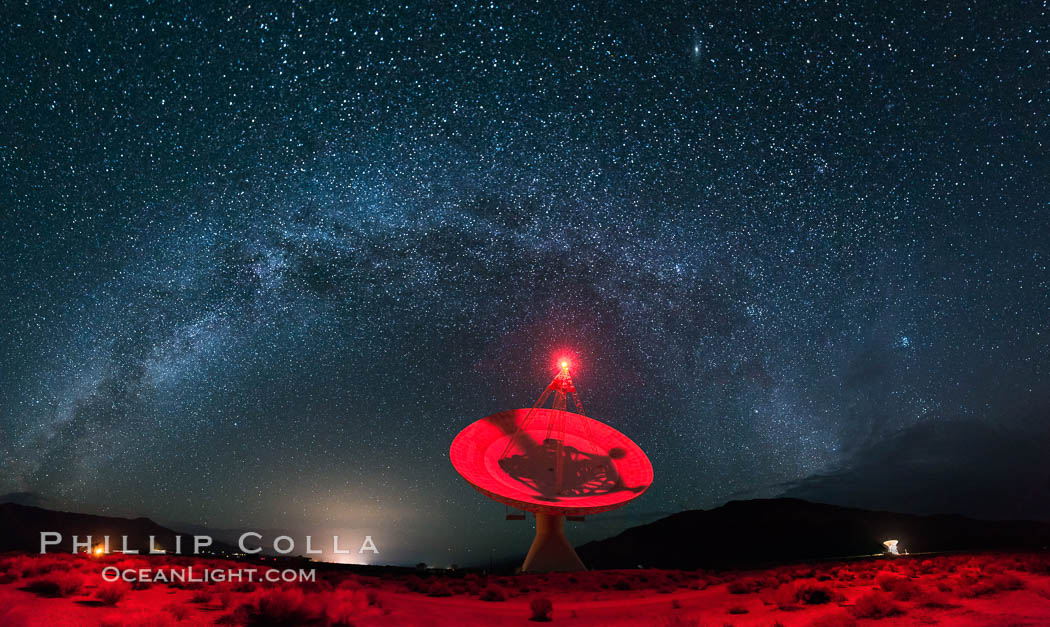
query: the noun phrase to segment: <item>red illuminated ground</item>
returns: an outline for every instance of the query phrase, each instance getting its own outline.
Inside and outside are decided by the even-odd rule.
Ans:
[[[1050,624],[1050,555],[999,554],[887,558],[727,573],[646,570],[589,572],[574,574],[513,576],[431,573],[364,576],[338,571],[318,571],[319,582],[305,585],[156,584],[140,589],[104,586],[99,573],[103,565],[158,568],[166,564],[245,568],[245,564],[184,558],[94,558],[66,555],[7,555],[0,558],[0,625],[276,625],[280,624],[381,626],[528,625],[536,599],[550,600],[552,622],[565,625],[745,626],[798,625],[836,626],[925,624],[991,626]],[[542,616],[545,601],[537,601]]]

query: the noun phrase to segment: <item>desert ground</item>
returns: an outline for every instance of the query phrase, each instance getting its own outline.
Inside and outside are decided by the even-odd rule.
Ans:
[[[550,621],[561,625],[746,626],[956,625],[983,626],[1050,625],[1050,554],[982,554],[882,557],[779,567],[755,571],[683,571],[649,570],[594,571],[570,574],[495,576],[473,572],[421,571],[372,576],[335,569],[318,569],[315,583],[186,582],[148,583],[104,582],[102,568],[165,570],[182,568],[255,569],[260,576],[268,567],[253,563],[160,556],[151,557],[11,554],[0,556],[0,625],[170,626],[175,625],[253,625],[386,626],[411,627],[533,624]]]

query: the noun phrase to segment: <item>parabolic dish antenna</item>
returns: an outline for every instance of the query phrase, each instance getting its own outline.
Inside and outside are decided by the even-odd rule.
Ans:
[[[537,535],[521,569],[526,572],[540,572],[582,570],[584,566],[564,535],[564,518],[597,514],[621,507],[644,492],[653,482],[653,467],[643,451],[630,438],[608,425],[583,415],[582,405],[569,374],[568,362],[562,361],[559,372],[532,409],[515,409],[494,414],[472,423],[457,435],[449,450],[453,466],[474,488],[495,501],[535,514]],[[579,413],[565,411],[570,397]],[[551,396],[553,408],[542,407]]]

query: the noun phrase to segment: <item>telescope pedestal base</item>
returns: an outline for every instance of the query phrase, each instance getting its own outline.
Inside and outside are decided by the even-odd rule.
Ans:
[[[521,568],[522,572],[538,573],[549,572],[563,572],[582,571],[586,568],[565,536],[564,527],[564,516],[539,513],[535,513],[536,525],[536,536]]]

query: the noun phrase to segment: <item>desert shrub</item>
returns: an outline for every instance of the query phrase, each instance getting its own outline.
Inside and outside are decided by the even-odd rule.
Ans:
[[[324,619],[324,623],[326,627],[353,627],[356,619],[359,613],[358,603],[355,602],[353,593],[344,593],[336,592],[326,597],[326,599],[323,603]]]
[[[13,558],[9,566],[10,572],[16,573],[22,578],[34,577],[40,575],[61,573],[72,569],[73,565],[65,559],[65,556],[55,555],[41,555],[39,556],[21,556]]]
[[[907,601],[911,600],[920,594],[920,589],[917,583],[912,579],[891,573],[884,572],[880,572],[875,579],[877,585],[883,590],[890,593],[895,600],[902,601]]]
[[[784,583],[777,587],[770,595],[766,596],[763,600],[770,602],[776,605],[778,609],[785,610],[795,609],[797,601],[795,586],[791,583]]]
[[[114,606],[127,595],[130,590],[130,585],[122,581],[117,581],[113,582],[108,582],[101,584],[95,592],[95,597],[103,604],[109,606]]]
[[[750,611],[748,609],[742,606],[730,606],[727,610],[727,614],[737,615],[746,614]]]
[[[531,613],[530,620],[546,622],[551,620],[553,605],[550,599],[543,597],[535,598],[530,601],[530,611]]]
[[[42,596],[57,597],[65,597],[74,595],[80,592],[84,584],[83,576],[75,573],[62,572],[45,575],[31,581],[25,586],[26,590]]]
[[[1023,587],[1023,582],[1011,575],[997,575],[989,577],[970,571],[952,580],[952,584],[959,596],[969,598],[981,596],[1001,591]]]
[[[434,581],[429,587],[426,595],[433,597],[446,597],[452,594],[447,584],[443,581]]]
[[[744,579],[738,579],[728,584],[727,590],[732,594],[746,594],[758,592],[763,588],[763,582],[756,578],[748,578]]]
[[[994,591],[990,584],[986,581],[962,580],[956,588],[957,594],[961,597],[968,598],[972,598],[985,595],[990,594]]]
[[[795,591],[795,596],[796,600],[807,605],[824,604],[831,602],[835,596],[832,590],[828,585],[811,581],[801,581],[796,584]]]
[[[332,590],[337,586],[330,580],[322,577],[317,579],[314,581],[309,581],[299,582],[298,585],[303,588],[316,592],[327,592]]]
[[[205,590],[197,590],[190,598],[190,602],[197,603],[207,603],[211,601],[213,596],[212,592]]]
[[[941,609],[956,607],[956,604],[952,603],[947,594],[935,588],[923,586],[918,589],[914,599],[918,606],[926,608]]]
[[[374,590],[370,590],[365,593],[367,604],[368,606],[373,607],[381,607],[380,599],[378,593]]]
[[[249,581],[246,581],[239,583],[234,587],[234,591],[241,593],[246,593],[255,591],[256,587],[256,583]]]
[[[250,601],[241,605],[234,614],[236,622],[251,626],[290,625],[311,623],[319,620],[321,612],[317,604],[307,598],[299,588],[263,590]]]
[[[856,619],[844,612],[839,612],[819,617],[810,623],[808,627],[856,627],[857,623]]]
[[[148,563],[140,559],[123,559],[116,562],[113,566],[122,571],[127,570],[133,570],[137,571],[148,567]]]
[[[895,600],[902,601],[910,601],[921,595],[922,592],[919,585],[913,579],[904,579],[898,582],[890,594]]]
[[[494,602],[501,602],[506,600],[506,597],[502,589],[494,586],[488,586],[480,592],[479,598],[481,601]]]
[[[800,603],[809,605],[829,603],[838,596],[828,585],[811,579],[781,584],[771,594],[766,596],[763,600],[773,604],[783,611],[793,609]]]
[[[180,603],[172,603],[164,606],[164,610],[171,615],[174,620],[179,621],[185,620],[189,616],[190,612],[189,608]]]
[[[357,577],[351,574],[342,574],[332,581],[336,584],[336,587],[340,588],[353,587],[360,587]],[[417,579],[419,577],[411,576]]]
[[[621,578],[614,582],[612,587],[616,590],[623,591],[631,590],[632,588],[631,582],[624,578]]]
[[[1044,556],[1027,555],[1020,559],[1017,570],[1033,573],[1050,574],[1050,559]]]
[[[8,584],[18,580],[19,578],[18,574],[11,572],[4,572],[0,574],[0,585]]]
[[[405,587],[411,592],[422,593],[426,593],[427,587],[423,579],[417,576],[409,576],[404,582]]]
[[[122,612],[119,614],[112,614],[105,617],[100,621],[100,627],[171,627],[175,625],[176,619],[164,611],[139,610],[130,613],[126,612]]]
[[[187,590],[198,590],[203,587],[203,583],[198,581],[180,580],[171,580],[169,585],[176,588]]]
[[[695,619],[679,615],[675,615],[666,619],[661,625],[661,627],[699,627],[700,625],[699,621]]]
[[[884,592],[876,590],[865,594],[857,599],[851,611],[853,615],[859,618],[881,618],[903,614],[904,610],[888,595]]]
[[[900,576],[893,572],[887,571],[879,571],[875,577],[875,584],[885,591],[887,591],[891,589],[894,582],[900,578]]]
[[[1002,573],[1004,569],[1003,564],[997,561],[993,561],[989,560],[980,566],[982,571],[987,574],[995,574]]]
[[[1019,578],[1010,574],[1000,574],[990,578],[989,585],[996,591],[1004,591],[1019,590],[1024,588],[1024,582]]]

